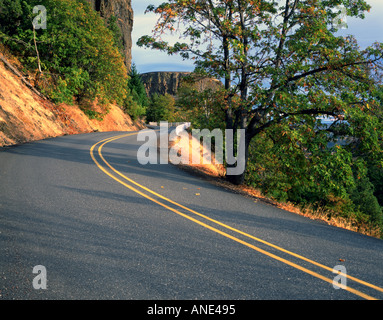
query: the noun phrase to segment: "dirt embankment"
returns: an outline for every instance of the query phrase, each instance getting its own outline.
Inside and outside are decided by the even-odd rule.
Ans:
[[[77,105],[57,105],[41,97],[34,92],[4,62],[0,61],[0,147],[22,143],[70,134],[75,134],[92,132],[97,131],[128,131],[139,130],[145,127],[142,122],[133,122],[130,117],[123,112],[118,106],[112,105],[102,121],[94,119],[89,119]]]

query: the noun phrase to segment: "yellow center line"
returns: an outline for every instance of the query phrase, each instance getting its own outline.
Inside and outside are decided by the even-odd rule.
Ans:
[[[149,189],[124,175],[109,164],[102,155],[102,149],[104,145],[115,140],[138,134],[139,133],[131,133],[101,140],[91,147],[90,152],[91,157],[100,170],[124,186],[149,200],[158,204],[163,207],[200,225],[215,232],[255,250],[274,259],[284,263],[320,279],[332,284],[333,280],[313,271],[303,267],[283,258],[264,250],[242,240],[191,217],[153,198],[121,180],[110,173],[97,161],[94,155],[94,150],[97,145],[101,144],[98,149],[99,156],[106,165],[114,172],[129,182],[154,195],[166,201],[203,218],[227,229],[252,239],[283,252],[331,272],[333,272],[333,269],[329,267],[297,254],[239,230],[184,206]],[[346,274],[339,273],[336,275],[341,275],[346,277],[349,279],[374,289],[383,293],[383,288],[382,288]],[[348,286],[343,286],[337,283],[337,286],[354,294],[369,300],[376,300],[376,299],[357,290],[353,289]]]

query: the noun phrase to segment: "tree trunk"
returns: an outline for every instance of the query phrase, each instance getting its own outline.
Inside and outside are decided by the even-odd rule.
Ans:
[[[235,185],[242,185],[244,182],[245,174],[243,173],[239,175],[226,175],[226,180],[231,183]]]
[[[236,174],[230,174],[226,173],[226,179],[227,181],[236,185],[240,185],[244,183],[247,165],[249,154],[249,147],[252,137],[246,133],[243,138],[244,140],[245,138],[244,145],[244,159],[239,159],[240,156],[237,152],[237,162],[233,164],[227,164],[227,171],[230,171],[231,168],[235,168],[239,166],[240,161],[244,161],[243,170]]]
[[[38,64],[38,68],[41,75],[42,73],[42,72],[39,53],[37,46],[36,39],[36,34],[35,27],[33,24],[33,32],[34,38],[34,42],[37,58]]]

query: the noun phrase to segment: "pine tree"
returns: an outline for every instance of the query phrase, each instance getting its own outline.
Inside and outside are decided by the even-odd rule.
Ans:
[[[148,106],[149,102],[145,87],[142,80],[141,76],[138,71],[136,65],[133,63],[130,70],[129,74],[130,80],[129,78],[128,86],[133,96],[133,100],[139,105],[144,108]]]

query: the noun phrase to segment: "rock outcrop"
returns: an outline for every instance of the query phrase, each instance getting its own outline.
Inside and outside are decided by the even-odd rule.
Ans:
[[[190,74],[191,73],[185,72],[150,72],[141,74],[142,80],[146,89],[147,93],[149,97],[155,94],[163,95],[168,94],[175,96],[182,82],[182,78]]]
[[[107,21],[113,14],[117,19],[117,23],[121,31],[124,50],[125,64],[129,70],[130,69],[132,58],[132,41],[133,19],[134,15],[133,10],[131,4],[131,0],[86,0],[90,3],[94,10],[98,11],[103,18]]]
[[[142,79],[148,95],[149,97],[155,94],[163,95],[165,94],[169,94],[173,96],[176,96],[178,90],[184,81],[190,80],[191,72],[150,72],[141,74]],[[218,89],[222,84],[219,80],[210,78],[199,78],[194,80],[194,85],[197,89],[201,91],[209,88]]]

